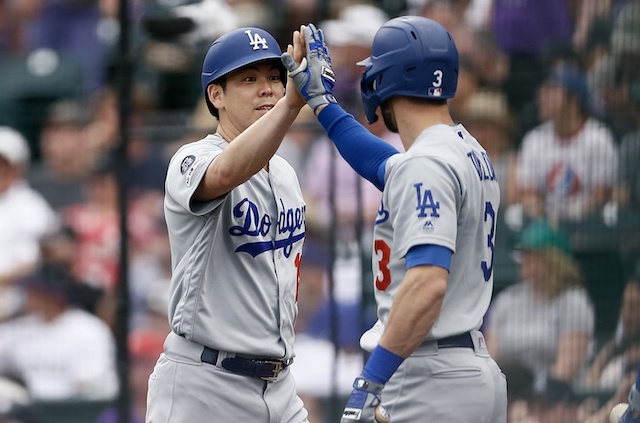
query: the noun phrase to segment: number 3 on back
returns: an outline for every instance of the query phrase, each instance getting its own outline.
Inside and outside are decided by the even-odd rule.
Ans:
[[[485,202],[485,208],[484,215],[485,227],[488,227],[487,241],[487,245],[490,255],[489,261],[484,260],[480,263],[485,282],[489,281],[493,271],[495,244],[495,228],[496,226],[495,211],[491,202]],[[375,282],[376,289],[384,291],[389,287],[391,280],[390,271],[388,267],[390,256],[390,249],[386,242],[382,240],[376,240],[374,243],[375,252],[378,259],[378,271]]]
[[[485,208],[484,215],[485,227],[489,226],[487,238],[487,246],[490,251],[490,258],[489,262],[484,260],[481,262],[481,266],[483,273],[485,282],[489,281],[491,277],[493,269],[494,260],[495,242],[495,229],[496,225],[495,218],[495,212],[491,202],[485,202]]]

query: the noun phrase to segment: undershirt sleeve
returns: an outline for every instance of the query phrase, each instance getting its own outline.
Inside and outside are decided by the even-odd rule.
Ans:
[[[371,182],[382,192],[384,186],[385,164],[391,156],[400,153],[393,146],[372,134],[351,115],[345,111],[337,104],[333,103],[325,107],[318,115],[318,120],[325,130],[329,137],[334,143],[342,156],[357,173]]]
[[[450,249],[443,246],[431,244],[424,244],[422,245],[418,245],[411,247],[405,257],[406,265],[406,269],[420,265],[435,265],[449,270],[453,253]]]

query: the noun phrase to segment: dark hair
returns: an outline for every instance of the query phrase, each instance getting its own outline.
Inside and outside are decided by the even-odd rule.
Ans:
[[[19,284],[25,288],[33,288],[45,290],[57,298],[67,301],[71,301],[73,293],[74,281],[71,275],[66,268],[58,264],[50,262],[43,262],[35,271],[21,279]]]

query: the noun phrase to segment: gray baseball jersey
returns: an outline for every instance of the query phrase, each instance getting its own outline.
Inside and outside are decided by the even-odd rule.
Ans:
[[[460,125],[450,126],[442,124],[430,127],[423,131],[406,153],[394,155],[387,162],[385,174],[385,188],[374,231],[373,269],[377,271],[375,282],[375,294],[378,306],[378,316],[384,325],[388,316],[393,298],[404,278],[406,270],[404,257],[412,246],[427,244],[443,246],[453,251],[447,288],[439,317],[426,339],[437,339],[479,329],[490,302],[493,285],[493,262],[495,225],[500,199],[500,191],[494,170],[485,149]]]
[[[196,343],[220,350],[257,356],[290,359],[293,355],[294,323],[297,313],[297,287],[305,227],[305,205],[295,172],[284,159],[274,156],[269,163],[269,172],[262,170],[229,193],[209,202],[197,203],[192,197],[210,163],[229,144],[217,134],[181,147],[170,161],[166,180],[165,213],[171,246],[172,264],[173,269],[169,310],[170,323],[173,331]]]

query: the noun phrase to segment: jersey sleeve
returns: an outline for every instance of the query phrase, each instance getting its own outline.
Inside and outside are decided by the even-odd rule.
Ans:
[[[203,203],[194,203],[193,198],[195,191],[202,180],[210,163],[223,150],[200,143],[192,143],[181,148],[172,158],[169,164],[167,173],[165,186],[167,195],[177,204],[194,215],[203,215],[211,211],[221,203],[224,196],[209,202]]]
[[[391,210],[390,215],[394,217],[395,235],[393,249],[403,258],[414,245],[434,245],[445,247],[454,253],[457,232],[458,200],[461,195],[461,187],[456,176],[442,159],[429,156],[421,156],[404,160],[396,164],[390,163],[388,167],[387,184],[388,197],[386,206]]]

